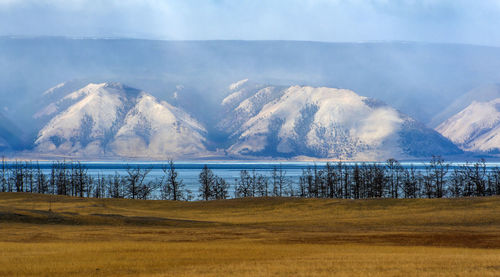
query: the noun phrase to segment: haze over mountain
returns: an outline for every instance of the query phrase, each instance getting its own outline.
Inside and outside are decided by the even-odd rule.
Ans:
[[[397,1],[379,0],[362,1],[358,0],[272,0],[262,1],[257,4],[252,0],[226,1],[146,0],[106,1],[84,0],[63,1],[59,0],[1,0],[0,5],[0,35],[89,37],[96,38],[122,37],[135,38],[180,40],[289,40],[341,42],[346,41],[409,41],[455,43],[464,43],[484,45],[500,45],[500,37],[496,35],[500,24],[500,6],[497,0],[472,1],[468,0],[401,0]]]
[[[2,113],[0,111],[0,151],[8,151],[21,150],[25,145],[25,139],[21,130],[9,119]]]
[[[435,155],[456,155],[462,152],[447,139],[412,118],[377,100],[361,96],[349,90],[321,87],[293,86],[289,87],[264,85],[244,79],[230,85],[228,95],[222,100],[219,109],[219,117],[207,124],[215,127],[209,130],[186,111],[154,97],[140,90],[117,83],[89,84],[72,92],[66,92],[72,85],[68,83],[62,83],[48,90],[43,95],[49,99],[60,98],[33,113],[33,117],[43,123],[37,134],[31,151],[29,146],[23,154],[47,157],[67,157],[93,159],[126,158],[158,159],[179,158],[193,159],[202,158],[242,159],[273,158],[323,158],[353,160],[383,160],[391,157],[402,158],[417,158]]]
[[[39,131],[35,144],[35,152],[51,155],[96,158],[105,157],[162,158],[187,157],[191,155],[202,157],[206,152],[204,145],[204,137],[205,129],[195,120],[183,111],[142,91],[118,84],[101,83],[103,84],[90,84],[81,89],[67,95],[58,101],[51,104],[36,114],[42,116],[53,115],[52,119]]]
[[[227,85],[237,80],[249,79],[257,83],[279,86],[301,85],[306,86],[343,88],[352,90],[361,95],[379,99],[421,121],[427,123],[456,99],[471,89],[500,81],[500,48],[481,46],[400,42],[374,43],[331,43],[288,41],[164,41],[121,39],[77,39],[46,37],[31,38],[2,37],[0,41],[0,96],[3,106],[9,109],[7,116],[23,127],[23,131],[35,135],[39,122],[33,120],[31,111],[45,107],[41,100],[44,91],[61,83],[76,80],[84,83],[120,82],[143,89],[157,98],[188,110],[206,124],[218,115],[218,104],[225,96]]]
[[[260,112],[263,106],[280,98],[285,90],[291,86],[347,89],[371,99],[377,99],[419,122],[419,130],[425,130],[424,125],[435,127],[470,104],[473,100],[488,101],[496,98],[500,76],[500,48],[483,46],[397,42],[369,43],[331,43],[288,41],[162,41],[127,39],[75,39],[50,37],[28,38],[2,37],[0,41],[0,91],[1,105],[10,129],[23,130],[2,134],[2,147],[30,150],[39,136],[39,132],[54,118],[76,103],[65,96],[91,83],[123,83],[146,91],[160,103],[167,102],[172,106],[189,114],[207,131],[202,133],[204,148],[219,153],[216,149],[225,149],[232,155],[240,155],[235,140],[237,130]],[[236,80],[249,80],[238,84],[244,91],[220,105],[226,96],[234,92],[227,86]],[[293,155],[313,155],[307,151],[299,151]],[[83,153],[81,149],[72,149],[70,153]],[[102,153],[114,153],[107,147]]]
[[[500,82],[495,84],[489,84],[478,87],[471,90],[464,94],[453,101],[446,107],[436,115],[432,119],[429,124],[430,127],[436,127],[452,116],[458,113],[475,101],[478,102],[487,102],[495,99],[500,97]]]

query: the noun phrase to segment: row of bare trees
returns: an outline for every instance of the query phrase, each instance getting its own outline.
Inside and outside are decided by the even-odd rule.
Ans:
[[[372,164],[366,163],[347,165],[341,162],[334,164],[327,163],[325,167],[320,168],[316,166],[305,169],[299,179],[298,187],[291,196],[325,198],[361,199],[366,198],[432,198],[500,195],[500,168],[494,168],[487,170],[486,164],[484,160],[471,164],[467,163],[459,166],[452,166],[436,155],[428,164],[419,169],[413,165],[404,166],[394,159],[387,160],[385,164],[376,163]]]
[[[125,175],[121,175],[116,172],[112,175],[106,175],[99,173],[95,176],[89,174],[88,169],[81,162],[54,162],[50,167],[50,172],[45,172],[38,162],[19,162],[7,163],[3,158],[0,167],[0,192],[25,192],[64,195],[83,197],[110,198],[148,199],[160,184],[162,184],[163,180],[153,179],[147,178],[151,169],[136,168],[127,166]]]
[[[188,189],[180,177],[172,160],[162,166],[163,174],[159,177],[150,177],[151,168],[126,166],[124,174],[115,173],[110,175],[98,174],[91,175],[85,165],[79,162],[53,162],[48,170],[43,170],[39,162],[15,162],[7,163],[3,158],[0,167],[0,192],[24,192],[65,195],[81,197],[182,200],[191,200],[196,198],[204,200],[229,199],[232,186],[235,198],[248,197],[284,196],[295,197],[360,199],[369,198],[431,198],[500,195],[500,168],[487,168],[484,160],[471,164],[467,163],[459,166],[452,166],[439,157],[434,157],[425,166],[418,168],[412,165],[404,166],[394,159],[390,159],[383,163],[362,163],[348,164],[340,162],[328,163],[324,166],[313,166],[303,169],[300,176],[289,177],[282,166],[275,166],[269,174],[265,175],[254,170],[241,170],[240,175],[232,184],[217,175],[205,164],[198,177],[199,185],[198,194]]]

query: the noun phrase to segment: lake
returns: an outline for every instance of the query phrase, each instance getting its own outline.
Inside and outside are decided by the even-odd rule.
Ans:
[[[200,172],[205,164],[218,176],[223,178],[231,184],[230,195],[234,196],[234,189],[235,179],[239,178],[241,170],[255,171],[260,174],[270,177],[272,173],[273,168],[281,166],[289,179],[296,184],[303,170],[316,165],[319,169],[325,166],[327,162],[247,162],[223,161],[195,162],[191,161],[187,162],[175,162],[175,166],[178,173],[178,177],[183,180],[186,189],[191,190],[196,196],[199,187],[198,178]],[[152,179],[164,176],[162,169],[167,163],[151,162],[81,162],[87,168],[89,174],[94,176],[101,175],[114,175],[116,172],[123,176],[127,175],[126,171],[127,167],[151,169],[148,178]],[[402,167],[409,167],[412,165],[418,170],[424,170],[427,163],[419,162],[401,162]],[[40,166],[46,174],[50,174],[50,169],[53,162],[39,162]],[[488,170],[496,167],[500,167],[500,163],[496,162],[485,163]],[[454,162],[450,164],[450,172],[454,167],[466,164]],[[353,166],[355,162],[346,162],[344,165]],[[376,164],[384,165],[385,163],[381,162]],[[7,165],[13,165],[9,161]]]

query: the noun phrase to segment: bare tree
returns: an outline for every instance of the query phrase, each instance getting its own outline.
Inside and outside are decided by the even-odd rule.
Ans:
[[[0,190],[3,192],[9,191],[8,188],[8,169],[6,164],[5,157],[2,157],[2,159],[0,167]]]
[[[433,178],[432,169],[430,166],[426,166],[425,169],[425,173],[423,176],[423,192],[426,198],[433,198],[436,194],[435,185],[434,187]]]
[[[176,201],[184,198],[185,194],[183,181],[178,179],[178,172],[176,171],[174,161],[170,160],[167,165],[163,166],[162,171],[164,172],[165,176],[164,175],[165,180],[161,191],[163,199],[167,199]]]
[[[96,198],[104,198],[105,196],[105,178],[103,174],[99,172],[95,181],[95,184],[93,193],[93,197]]]
[[[418,196],[419,191],[418,184],[418,178],[415,167],[414,167],[412,163],[409,168],[403,170],[403,189],[404,197],[407,198],[417,198]]]
[[[38,161],[37,160],[36,167],[36,178],[37,188],[37,192],[40,193],[45,194],[43,193],[48,193],[48,182],[47,177],[43,172]]]
[[[272,172],[273,192],[273,196],[283,196],[284,188],[285,190],[286,180],[286,172],[287,171],[283,170],[282,164],[280,164],[279,167],[274,166]]]
[[[500,168],[496,167],[490,171],[490,173],[488,179],[489,181],[490,195],[500,195]]]
[[[240,172],[240,176],[239,180],[236,180],[235,195],[235,197],[239,198],[240,197],[251,197],[253,196],[252,185],[252,179],[250,175],[247,170],[241,170]]]
[[[223,199],[227,199],[229,196],[228,189],[229,191],[229,183],[226,182],[223,178],[216,176],[215,179],[215,183],[213,191],[213,197],[218,200]]]
[[[24,179],[25,181],[24,173],[25,175],[24,165],[16,160],[13,165],[11,169],[11,179],[15,186],[16,192],[24,192]]]
[[[119,173],[115,171],[115,175],[109,175],[108,178],[108,195],[112,198],[123,198],[124,194],[123,189],[125,181],[123,177],[119,175]]]
[[[476,162],[472,168],[471,173],[469,177],[471,180],[474,186],[474,195],[477,196],[485,196],[486,192],[486,182],[485,178],[486,174],[486,166],[485,161],[486,160],[482,159],[478,162]]]
[[[74,185],[75,189],[75,196],[84,197],[84,194],[88,185],[88,169],[79,162],[78,161],[74,167],[75,175]]]
[[[205,200],[208,200],[213,199],[213,188],[215,181],[215,177],[213,173],[208,167],[207,165],[204,165],[203,169],[199,175],[199,179],[200,187],[199,186],[200,197]]]
[[[388,180],[389,188],[389,193],[390,197],[394,198],[398,198],[401,185],[402,178],[402,167],[398,161],[394,159],[391,158],[386,161],[387,176]]]
[[[354,199],[358,199],[361,198],[363,190],[363,179],[361,170],[360,166],[356,163],[354,166],[352,176],[353,176],[352,180],[353,178],[352,194]]]
[[[127,185],[126,189],[127,193],[132,199],[138,199],[141,193],[141,189],[144,189],[144,183],[146,178],[151,171],[151,168],[143,169],[138,166],[134,168],[127,166],[126,170],[128,175],[126,178]]]
[[[140,186],[139,187],[139,192],[138,199],[146,200],[149,199],[153,192],[154,191],[159,187],[160,182],[157,177],[155,180],[151,180],[146,182],[142,182]]]
[[[432,177],[434,185],[435,192],[435,196],[438,198],[442,198],[444,196],[445,192],[445,188],[446,180],[445,178],[448,172],[449,168],[449,164],[445,163],[443,159],[439,156],[433,156],[431,162],[430,161],[430,166],[432,173]]]
[[[463,167],[458,167],[460,168],[454,168],[451,174],[449,181],[449,189],[451,196],[455,197],[459,197],[463,196],[466,180],[466,172]]]
[[[328,191],[328,197],[330,198],[334,198],[335,196],[336,189],[335,187],[337,178],[336,173],[333,166],[328,162],[326,164],[325,171],[326,169],[325,181]]]
[[[255,184],[255,196],[258,196],[263,197],[268,195],[268,178],[265,176],[261,174],[255,174],[255,172],[254,171],[255,176],[255,180],[254,178]]]
[[[303,175],[299,176],[299,179],[297,191],[297,196],[302,198],[307,197],[307,177],[306,170],[302,169],[302,174]]]

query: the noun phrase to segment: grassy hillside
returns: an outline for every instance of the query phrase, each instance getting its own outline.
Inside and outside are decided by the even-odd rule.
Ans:
[[[403,200],[386,199],[368,200],[331,200],[275,198],[240,199],[205,202],[146,201],[115,199],[88,199],[16,193],[0,193],[0,276],[66,276],[70,275],[93,276],[187,276],[198,275],[211,276],[230,275],[249,276],[262,275],[295,276],[328,275],[344,276],[355,275],[388,276],[414,275],[423,276],[500,276],[500,198],[433,199]]]

